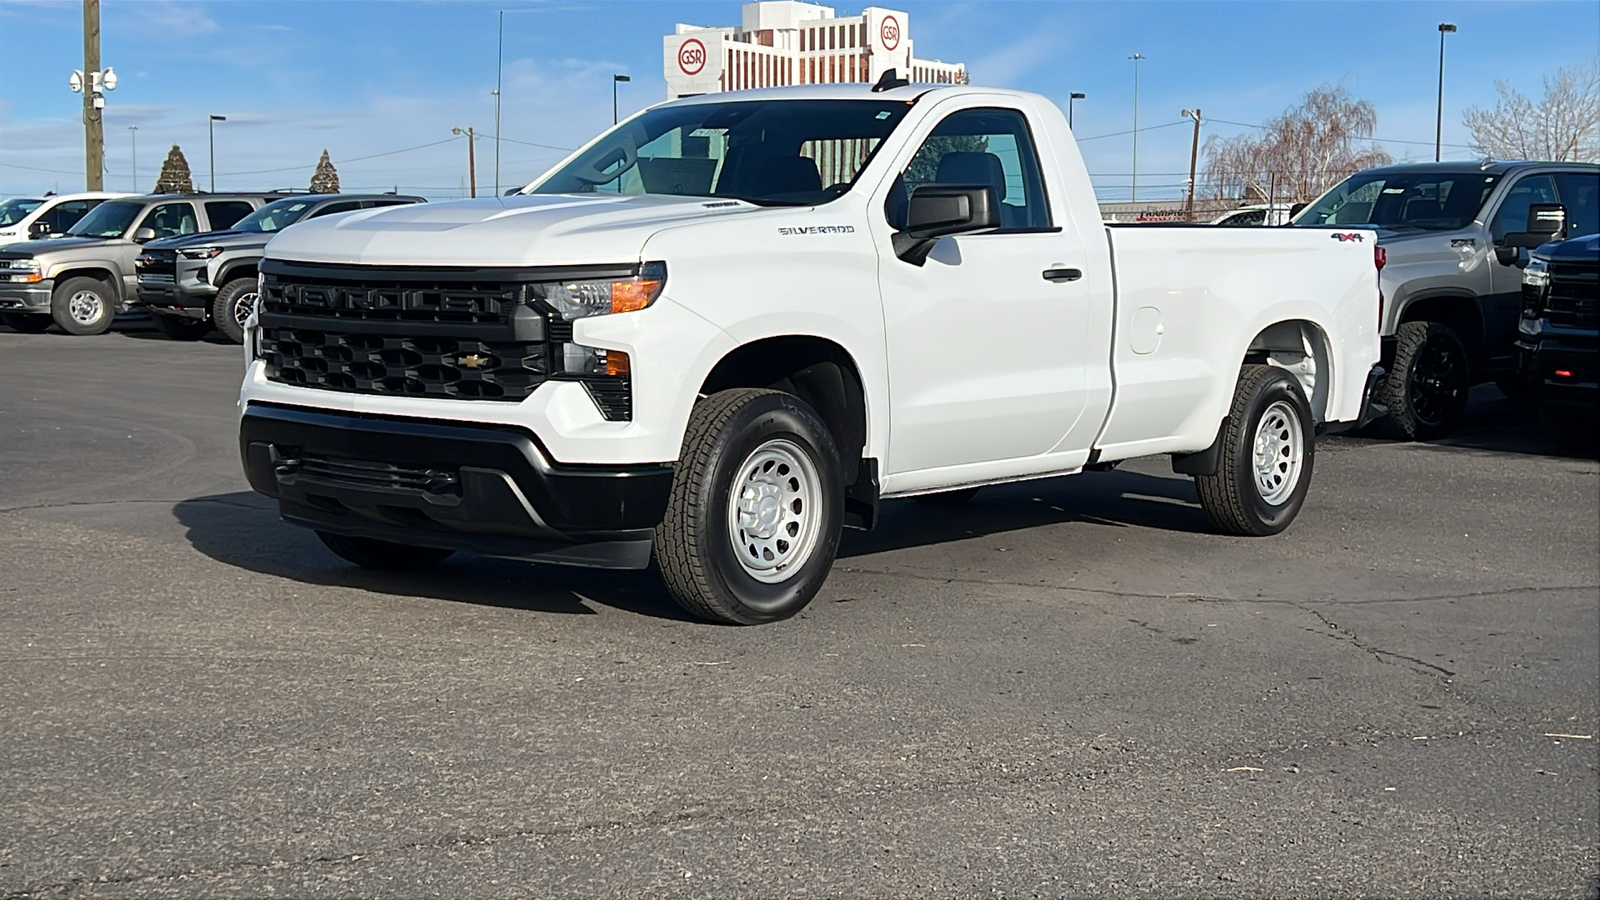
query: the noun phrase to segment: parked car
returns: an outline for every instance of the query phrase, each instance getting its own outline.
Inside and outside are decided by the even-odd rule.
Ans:
[[[1510,395],[1520,393],[1516,340],[1523,278],[1517,248],[1505,246],[1505,235],[1523,230],[1533,203],[1563,203],[1569,211],[1572,236],[1600,232],[1600,166],[1574,163],[1487,162],[1404,164],[1371,169],[1350,176],[1294,217],[1293,225],[1376,227],[1388,260],[1381,276],[1384,296],[1384,365],[1388,372],[1379,395],[1388,412],[1381,423],[1393,437],[1424,440],[1441,437],[1458,426],[1472,385],[1493,380]]]
[[[1557,439],[1570,446],[1593,441],[1600,426],[1600,294],[1600,235],[1591,234],[1544,245],[1533,251],[1524,271],[1523,298],[1517,343],[1524,371],[1541,404],[1541,420]]]
[[[69,194],[47,194],[42,197],[14,197],[0,202],[0,247],[15,242],[39,239],[64,234],[89,212],[105,200],[134,195],[114,192],[84,192]]]
[[[389,194],[326,194],[288,197],[268,203],[225,230],[176,236],[146,243],[136,260],[138,302],[151,312],[160,332],[175,339],[195,340],[209,333],[213,327],[237,344],[243,340],[243,323],[253,310],[257,295],[257,264],[266,245],[277,232],[297,222],[364,209],[424,202],[424,198]]]
[[[684,97],[630,117],[515,196],[401,207],[297,224],[268,245],[240,400],[242,461],[253,488],[276,499],[285,520],[315,529],[333,552],[366,567],[424,567],[458,550],[576,565],[644,569],[654,559],[672,595],[690,612],[722,622],[756,623],[790,616],[809,602],[830,571],[843,524],[871,527],[881,498],[966,493],[988,484],[1078,472],[1139,455],[1172,454],[1175,470],[1196,476],[1201,504],[1222,532],[1266,536],[1290,526],[1309,490],[1316,433],[1357,424],[1378,370],[1378,279],[1371,231],[1101,226],[1093,189],[1063,114],[1044,97],[1009,90],[894,84],[892,75],[875,85],[825,85]]]
[[[1210,224],[1220,226],[1277,226],[1286,224],[1290,220],[1292,207],[1288,205],[1276,204],[1255,204],[1241,207],[1218,216]]]
[[[10,245],[0,250],[0,267],[9,277],[0,283],[0,321],[21,332],[43,332],[53,322],[71,335],[101,334],[109,329],[116,314],[131,307],[136,290],[134,261],[142,244],[156,239],[230,227],[264,204],[282,195],[258,193],[182,195],[174,194],[145,195],[105,200],[69,229],[65,237]]]

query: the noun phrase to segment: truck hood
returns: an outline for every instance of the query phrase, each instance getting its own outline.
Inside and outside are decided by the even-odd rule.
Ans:
[[[519,195],[463,201],[386,207],[300,223],[279,233],[267,246],[268,258],[343,264],[483,266],[573,265],[637,261],[647,239],[663,227],[714,217],[751,214],[763,208],[738,200],[685,196],[572,194],[568,195]]]
[[[37,258],[48,253],[65,250],[79,250],[98,246],[120,240],[90,237],[64,237],[51,239],[26,241],[8,245],[0,250],[0,254],[7,258]]]
[[[198,246],[219,247],[226,249],[257,248],[263,247],[276,235],[271,233],[230,231],[225,230],[182,235],[149,242],[142,246],[147,250],[176,250],[181,248]]]

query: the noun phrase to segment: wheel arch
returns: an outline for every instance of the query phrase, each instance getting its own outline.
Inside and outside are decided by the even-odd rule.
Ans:
[[[1315,423],[1328,422],[1336,381],[1332,348],[1327,331],[1320,323],[1304,318],[1286,318],[1265,326],[1250,340],[1240,365],[1267,365],[1285,370],[1296,378],[1309,403]]]
[[[1446,325],[1455,331],[1465,345],[1473,370],[1481,369],[1487,359],[1487,350],[1485,328],[1480,300],[1477,296],[1467,292],[1443,290],[1409,296],[1396,312],[1395,326],[1415,321],[1434,322]]]
[[[109,299],[116,303],[120,303],[122,299],[122,289],[121,280],[112,267],[103,263],[92,262],[68,264],[50,276],[57,286],[69,279],[77,277],[86,277],[100,282],[106,286],[112,295]]]
[[[219,290],[229,282],[241,278],[257,278],[258,272],[259,258],[224,261],[214,279],[214,284]]]

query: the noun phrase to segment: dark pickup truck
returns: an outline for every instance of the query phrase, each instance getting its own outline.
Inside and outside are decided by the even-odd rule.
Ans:
[[[1533,251],[1524,271],[1521,315],[1516,343],[1527,382],[1537,392],[1545,425],[1559,441],[1569,445],[1592,442],[1600,414],[1600,273],[1600,235],[1592,234],[1544,245]]]

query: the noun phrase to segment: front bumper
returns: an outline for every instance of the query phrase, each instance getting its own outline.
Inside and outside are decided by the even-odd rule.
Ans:
[[[0,312],[49,313],[51,309],[51,298],[54,284],[48,279],[31,285],[11,284],[0,285]]]
[[[1590,328],[1573,328],[1550,324],[1546,319],[1524,320],[1519,324],[1517,344],[1523,371],[1539,387],[1541,400],[1549,403],[1593,407],[1600,403],[1600,331]]]
[[[205,318],[218,291],[217,287],[206,280],[208,270],[205,262],[191,262],[180,258],[174,276],[139,277],[137,285],[138,302],[153,311],[193,318]]]
[[[323,531],[520,559],[608,568],[639,569],[648,565],[651,531],[662,519],[673,477],[668,465],[555,465],[531,433],[513,427],[432,421],[250,403],[241,418],[240,445],[246,474],[254,490],[277,499],[284,520]]]

